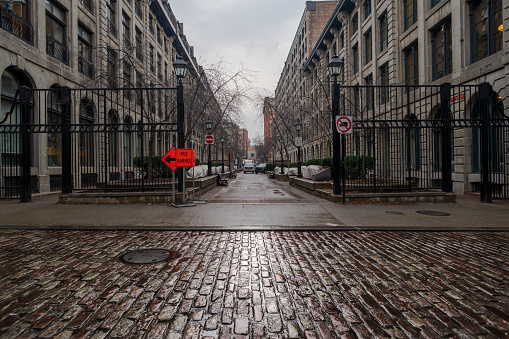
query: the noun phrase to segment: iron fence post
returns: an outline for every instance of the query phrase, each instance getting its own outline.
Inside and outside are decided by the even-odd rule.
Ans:
[[[490,105],[490,97],[492,89],[490,84],[486,82],[480,84],[479,91],[479,98],[481,118],[482,123],[481,124],[481,202],[492,202],[491,163],[490,165],[491,155],[491,147],[490,143],[491,139],[491,121],[489,105]]]
[[[30,168],[30,135],[29,131],[30,113],[29,106],[30,108],[30,95],[29,88],[22,85],[19,89],[20,108],[21,118],[20,124],[21,158],[20,199],[20,202],[31,202]]]
[[[61,126],[62,144],[62,194],[70,194],[72,191],[72,141],[70,128],[71,120],[70,104],[71,100],[71,93],[69,87],[60,87],[60,97],[62,108],[62,122]]]
[[[445,83],[440,86],[441,98],[441,107],[440,105],[442,122],[442,178],[443,182],[442,187],[443,192],[453,192],[452,169],[452,163],[453,157],[451,131],[452,133],[451,117],[449,113],[450,109],[451,83]]]

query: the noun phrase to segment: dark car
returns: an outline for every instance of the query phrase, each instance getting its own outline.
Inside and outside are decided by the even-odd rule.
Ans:
[[[255,174],[262,173],[266,173],[266,164],[264,163],[262,163],[258,165],[255,168]]]

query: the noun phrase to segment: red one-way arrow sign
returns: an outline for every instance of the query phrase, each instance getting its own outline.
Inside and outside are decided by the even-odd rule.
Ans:
[[[191,167],[195,166],[195,160],[196,158],[194,149],[178,149],[172,148],[163,156],[162,161],[174,172],[176,168],[185,167]]]

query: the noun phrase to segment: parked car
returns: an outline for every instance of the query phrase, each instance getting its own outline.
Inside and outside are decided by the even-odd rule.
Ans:
[[[244,165],[243,172],[245,173],[250,172],[255,173],[255,167],[253,163],[247,163]]]
[[[260,163],[262,164],[258,164],[255,168],[255,174],[262,173],[266,174],[266,163]]]

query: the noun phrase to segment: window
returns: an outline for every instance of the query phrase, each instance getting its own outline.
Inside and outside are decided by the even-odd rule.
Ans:
[[[502,0],[480,1],[479,0],[471,3],[470,12],[471,22],[470,26],[471,44],[471,63],[475,62],[495,53],[502,50],[503,46],[503,28],[502,5]]]
[[[79,160],[80,166],[94,166],[94,152],[93,141],[94,141],[92,129],[88,130],[85,126],[85,128],[80,129],[79,140]],[[95,120],[94,111],[94,106],[91,100],[85,98],[80,101],[79,116],[79,123],[83,126],[89,125],[93,124]]]
[[[94,65],[92,61],[92,32],[80,23],[78,25],[78,71],[83,74],[89,77],[93,77],[94,73]]]
[[[365,20],[370,16],[371,12],[371,0],[366,0],[364,3],[363,7],[364,11],[364,20]]]
[[[432,32],[432,77],[433,81],[451,73],[452,69],[452,39],[451,24],[449,20],[439,27]]]
[[[159,80],[161,80],[163,79],[162,68],[162,57],[158,52],[157,54],[157,75]]]
[[[59,87],[53,87],[48,91],[47,100],[47,124],[60,126],[62,123],[62,105],[60,91]],[[62,166],[62,142],[61,133],[57,132],[50,132],[47,137],[48,166],[53,167],[58,166]]]
[[[123,87],[125,88],[129,88],[133,87],[132,76],[132,68],[128,61],[124,61],[123,64]],[[131,98],[131,91],[129,90],[125,90],[124,93],[125,99],[126,97],[129,101]]]
[[[108,156],[108,165],[114,167],[118,166],[118,136],[119,120],[118,115],[115,110],[111,109],[108,113],[108,118],[107,120],[109,132],[107,134],[107,144],[108,148],[107,152]]]
[[[358,23],[359,19],[358,21],[358,13],[355,13],[352,18],[352,34],[356,32],[357,32],[359,24]]]
[[[162,44],[161,31],[160,27],[158,25],[157,28],[157,41],[160,46]]]
[[[154,33],[154,22],[152,14],[149,14],[149,30],[153,35]]]
[[[406,133],[406,147],[407,147],[405,155],[407,159],[407,170],[419,170],[420,166],[420,134],[418,125],[418,121],[415,115],[412,114],[407,120]]]
[[[139,59],[137,60],[143,61],[143,57],[142,38],[142,32],[136,26],[135,30],[135,34],[136,52],[136,57]]]
[[[417,0],[403,0],[404,20],[404,30],[406,30],[412,26],[417,20]]]
[[[431,8],[432,8],[442,1],[443,0],[431,0]]]
[[[380,16],[379,21],[380,42],[380,52],[384,51],[388,46],[388,26],[387,11]]]
[[[15,105],[12,113],[3,124],[5,125],[17,125],[21,123],[19,100],[14,101],[16,92],[21,84],[15,75],[14,71],[5,70],[1,77],[1,104],[0,121],[3,121],[13,105]],[[21,146],[18,132],[5,132],[0,133],[1,147],[1,162],[3,166],[18,166],[21,162]]]
[[[124,167],[128,167],[132,166],[133,158],[133,145],[132,138],[133,140],[132,134],[133,136],[132,130],[134,129],[133,126],[133,121],[131,117],[127,115],[124,119],[124,138],[123,142],[124,152]]]
[[[371,27],[364,35],[365,58],[365,65],[367,65],[372,59],[372,32]]]
[[[154,73],[155,72],[154,57],[154,48],[150,43],[149,48],[149,55],[150,71]]]
[[[106,10],[107,28],[108,32],[112,34],[112,35],[116,37],[117,35],[117,30],[116,11],[117,1],[115,0],[107,0],[106,3]]]
[[[124,12],[122,14],[122,31],[124,47],[128,48],[129,47],[131,46],[131,32],[130,34],[131,21],[130,17]]]
[[[143,0],[135,0],[135,12],[137,16],[141,19],[143,15],[142,11],[142,7],[141,2]]]
[[[34,37],[33,26],[30,22],[30,19],[28,11],[30,7],[30,0],[7,1],[3,0],[0,1],[1,19],[1,23],[0,27],[18,37],[31,44],[33,44]]]
[[[389,85],[389,78],[388,65],[387,63],[381,67],[380,68],[380,85],[383,86],[380,90],[380,103],[381,105],[386,104],[389,98],[389,91],[388,87],[384,87]]]
[[[142,73],[137,71],[136,72],[136,87],[138,88],[142,88],[143,86],[143,80]],[[138,90],[136,94],[136,103],[141,105],[142,103],[143,90]]]
[[[89,12],[93,14],[94,12],[94,4],[93,0],[78,0],[78,2],[82,4]]]
[[[374,100],[373,99],[374,94],[373,83],[373,75],[371,74],[365,78],[365,85],[369,87],[366,87],[366,102],[367,110],[371,110],[373,105]]]
[[[353,53],[353,70],[354,74],[358,73],[359,69],[359,57],[358,48],[358,44],[355,44],[352,49]]]
[[[341,32],[340,37],[340,49],[343,49],[345,47],[345,43],[344,32]]]
[[[45,2],[46,14],[46,48],[47,54],[67,64],[69,61],[69,53],[66,42],[66,11],[49,0]]]
[[[107,49],[107,64],[108,80],[108,84],[110,88],[116,88],[117,86],[117,82],[118,68],[117,70],[118,55],[116,51],[109,47]]]
[[[405,84],[409,86],[415,86],[419,85],[418,64],[418,54],[417,43],[415,43],[407,49],[406,48],[404,52],[405,72]]]

